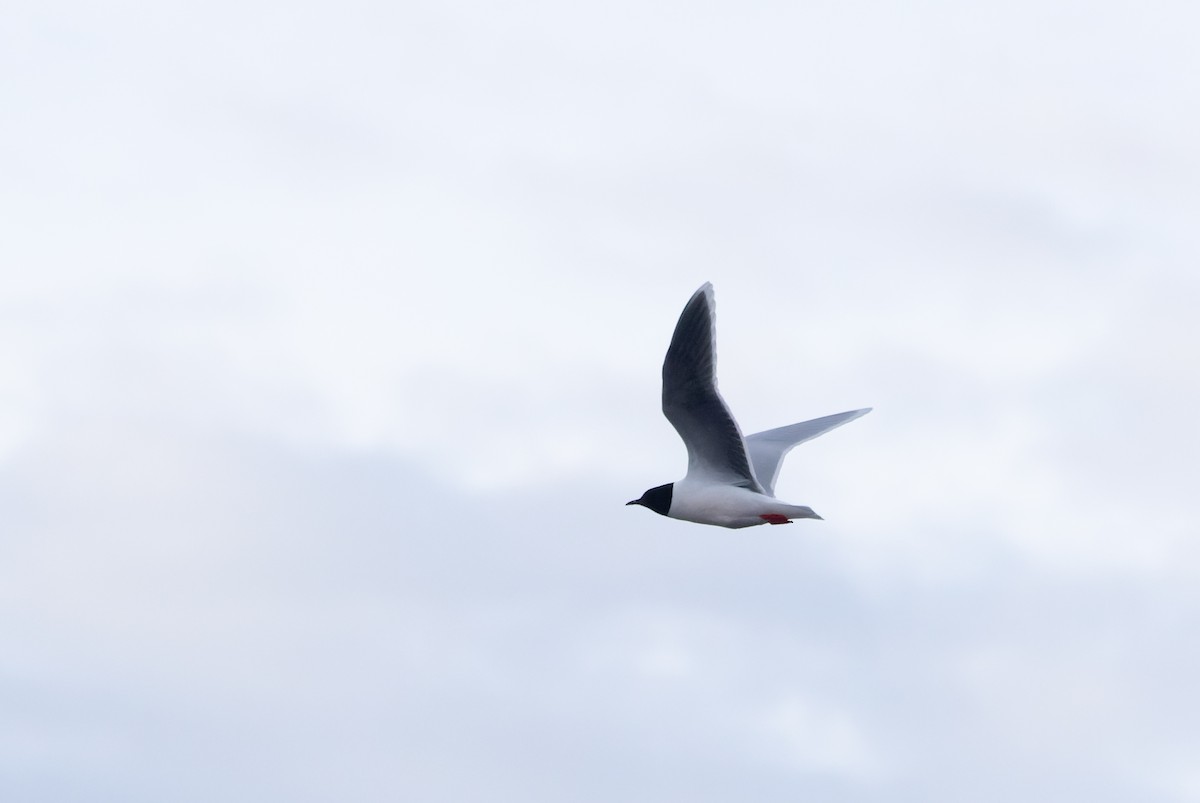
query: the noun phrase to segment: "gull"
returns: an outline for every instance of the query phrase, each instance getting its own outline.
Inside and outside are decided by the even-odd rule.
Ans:
[[[715,342],[714,293],[711,283],[706,283],[693,294],[679,318],[663,366],[662,411],[684,441],[688,455],[688,470],[683,480],[654,487],[626,505],[640,505],[666,517],[735,529],[764,524],[787,524],[799,518],[822,519],[810,507],[785,503],[775,498],[774,487],[784,456],[795,446],[869,413],[872,408],[853,410],[744,436],[717,389],[715,369]]]

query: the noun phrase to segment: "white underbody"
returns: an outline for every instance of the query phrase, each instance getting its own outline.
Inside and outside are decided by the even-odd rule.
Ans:
[[[740,528],[768,523],[762,516],[782,516],[788,519],[803,518],[820,518],[808,507],[788,504],[777,499],[739,486],[697,481],[691,477],[675,482],[668,516],[676,519],[731,528]]]

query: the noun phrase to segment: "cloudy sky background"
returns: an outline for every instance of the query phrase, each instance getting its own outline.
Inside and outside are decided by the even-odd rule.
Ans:
[[[0,797],[15,801],[1063,801],[1200,801],[1200,545],[1196,530],[1200,217],[1200,14],[1186,2],[778,3],[17,3],[0,26],[0,741]],[[734,532],[670,521],[622,503],[684,472],[683,448],[658,409],[660,361],[682,303],[706,279],[717,286],[721,388],[748,432],[870,404],[876,412],[793,453],[779,482],[780,497],[814,507],[827,521]]]

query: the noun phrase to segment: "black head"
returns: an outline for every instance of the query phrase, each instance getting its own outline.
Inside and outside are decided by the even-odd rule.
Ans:
[[[659,514],[666,516],[670,508],[673,494],[673,483],[669,483],[645,491],[641,498],[625,503],[629,505],[640,505],[646,507]]]

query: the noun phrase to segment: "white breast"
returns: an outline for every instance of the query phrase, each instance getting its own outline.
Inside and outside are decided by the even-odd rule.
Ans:
[[[740,487],[722,484],[699,483],[694,480],[684,479],[674,484],[671,506],[668,515],[673,518],[699,523],[735,528],[747,527],[765,523],[761,516],[765,514],[780,514],[790,518],[796,516],[798,510],[806,510]]]

